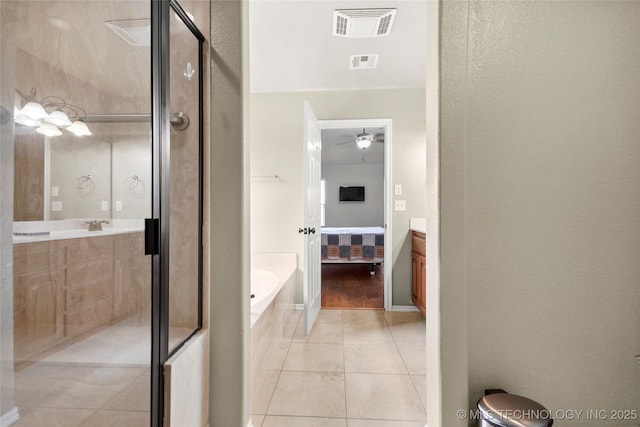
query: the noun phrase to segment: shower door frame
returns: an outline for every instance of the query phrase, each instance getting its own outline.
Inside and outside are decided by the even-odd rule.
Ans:
[[[153,231],[147,230],[147,236],[152,235],[150,244],[154,247],[146,250],[152,254],[151,331],[151,366],[150,427],[162,427],[164,420],[164,402],[165,398],[164,379],[164,364],[187,341],[203,327],[203,246],[202,242],[204,173],[203,150],[203,102],[204,78],[202,74],[204,37],[176,0],[151,0],[151,81],[152,103],[152,166],[153,195],[151,224],[155,224]],[[198,56],[199,66],[198,79],[199,173],[198,227],[200,231],[198,235],[198,305],[197,328],[169,353],[169,345],[170,233],[170,105],[170,15],[171,9],[176,13],[198,41]]]

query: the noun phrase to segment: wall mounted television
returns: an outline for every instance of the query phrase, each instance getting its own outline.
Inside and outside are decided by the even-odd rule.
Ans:
[[[339,191],[339,202],[365,202],[365,186],[340,186]]]

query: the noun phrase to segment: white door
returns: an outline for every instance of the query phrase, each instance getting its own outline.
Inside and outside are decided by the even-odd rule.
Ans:
[[[321,308],[321,238],[320,197],[321,165],[321,135],[319,123],[309,103],[304,101],[304,146],[303,150],[304,168],[304,198],[305,202],[304,213],[304,222],[301,235],[304,239],[304,284],[303,288],[304,310],[304,334],[308,335],[312,328]]]

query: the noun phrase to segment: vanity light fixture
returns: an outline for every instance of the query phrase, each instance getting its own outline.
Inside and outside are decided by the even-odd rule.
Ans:
[[[36,98],[37,93],[35,88],[32,88],[29,95],[25,95],[16,89],[22,100],[21,104],[22,108],[14,108],[14,119],[15,123],[32,127],[37,127],[36,131],[41,134],[48,136],[60,136],[62,133],[59,128],[66,128],[70,132],[77,136],[93,135],[83,120],[86,115],[85,110],[75,105],[67,103],[65,100],[57,96],[48,96],[43,98],[38,102]]]

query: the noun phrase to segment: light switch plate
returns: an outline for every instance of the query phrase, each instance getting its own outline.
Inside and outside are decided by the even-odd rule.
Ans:
[[[59,195],[59,187],[55,186],[52,186],[51,189],[51,196],[54,197],[58,197]]]
[[[402,195],[402,185],[400,184],[396,184],[395,187],[394,194],[397,196]]]
[[[115,210],[118,211],[122,211],[123,207],[122,205],[122,201],[116,201],[115,204]]]
[[[52,201],[51,206],[51,210],[54,211],[62,211],[62,201]]]
[[[406,211],[406,201],[404,200],[396,200],[395,203],[395,211]]]
[[[108,201],[104,200],[102,201],[101,202],[101,209],[102,211],[106,211],[110,208],[109,207]]]

